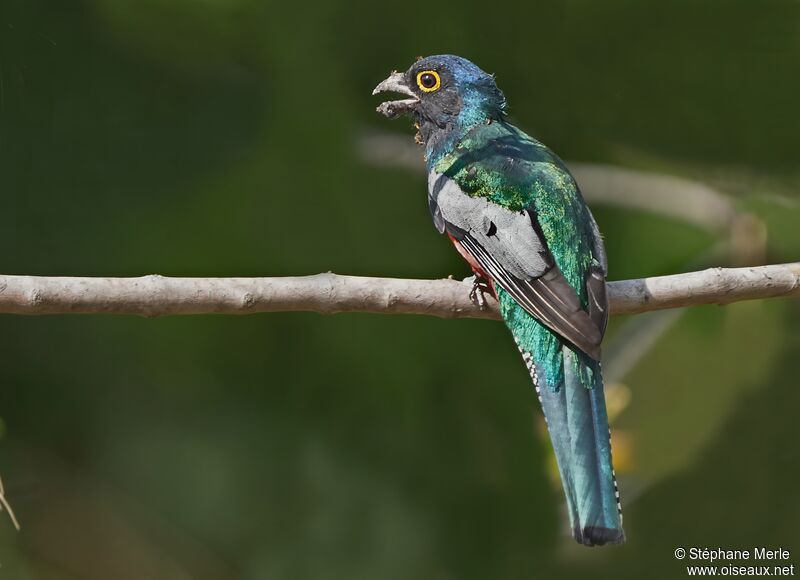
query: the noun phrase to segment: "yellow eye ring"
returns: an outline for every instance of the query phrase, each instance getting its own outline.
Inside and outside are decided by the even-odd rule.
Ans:
[[[438,90],[441,86],[441,80],[440,76],[436,71],[430,70],[426,70],[418,73],[416,77],[416,81],[419,88],[424,92],[429,93]]]

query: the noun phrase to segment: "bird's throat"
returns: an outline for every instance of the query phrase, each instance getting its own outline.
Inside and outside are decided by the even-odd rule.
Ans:
[[[415,140],[425,146],[425,158],[429,168],[436,164],[440,159],[449,154],[455,149],[461,139],[466,135],[470,128],[462,125],[457,118],[444,124],[441,124],[425,118],[419,118],[417,122],[418,131]]]

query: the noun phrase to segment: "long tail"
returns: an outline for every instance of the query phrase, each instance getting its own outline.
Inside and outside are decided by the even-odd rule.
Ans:
[[[583,355],[577,355],[566,346],[562,346],[563,380],[555,389],[545,383],[544,374],[540,377],[532,354],[519,347],[535,385],[544,413],[557,461],[567,502],[574,537],[580,543],[588,546],[621,543],[625,541],[619,496],[611,458],[610,434],[599,364]]]

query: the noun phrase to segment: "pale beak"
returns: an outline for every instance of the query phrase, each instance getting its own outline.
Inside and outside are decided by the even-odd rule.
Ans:
[[[373,95],[384,92],[393,92],[409,96],[411,98],[384,102],[379,105],[376,110],[380,113],[389,118],[395,118],[401,114],[409,112],[414,109],[420,101],[416,94],[406,84],[404,74],[394,71],[390,76],[379,84],[373,91]]]

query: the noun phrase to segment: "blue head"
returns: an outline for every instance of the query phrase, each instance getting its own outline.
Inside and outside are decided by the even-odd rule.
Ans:
[[[390,91],[400,93],[410,98],[382,103],[377,110],[389,118],[394,118],[402,114],[409,114],[415,118],[419,131],[418,138],[426,147],[426,154],[429,159],[447,153],[469,129],[478,124],[504,119],[506,102],[503,94],[498,88],[492,75],[488,74],[467,59],[451,55],[437,55],[418,60],[404,73],[395,72],[376,87],[373,94]]]

